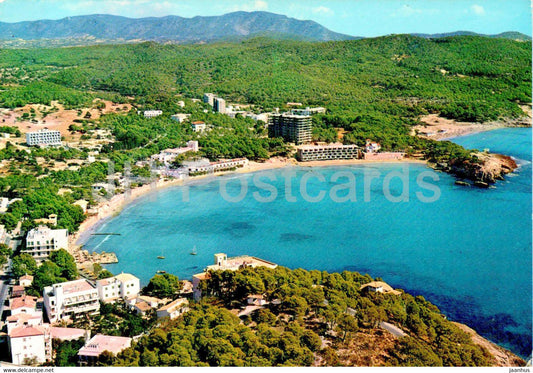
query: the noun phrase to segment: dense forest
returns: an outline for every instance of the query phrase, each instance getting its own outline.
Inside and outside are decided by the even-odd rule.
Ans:
[[[126,366],[307,366],[316,365],[341,366],[348,363],[349,357],[338,353],[361,341],[382,343],[383,350],[372,351],[376,356],[366,356],[366,351],[359,351],[356,365],[422,366],[486,366],[494,363],[488,351],[472,342],[471,337],[445,318],[437,308],[420,296],[414,297],[401,291],[399,295],[371,293],[360,288],[371,280],[370,276],[354,272],[330,273],[320,271],[292,270],[282,267],[271,269],[261,268],[211,272],[211,279],[204,284],[203,291],[207,298],[200,303],[192,305],[191,310],[178,319],[165,322],[144,336],[139,341],[116,357],[105,356],[96,364]],[[263,294],[271,303],[239,319],[231,310],[241,308],[250,294]],[[384,321],[395,324],[406,332],[406,336],[396,339],[387,338],[379,325]]]

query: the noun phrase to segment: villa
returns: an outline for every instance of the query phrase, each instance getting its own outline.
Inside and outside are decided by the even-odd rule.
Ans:
[[[188,305],[189,303],[187,299],[183,298],[179,298],[174,301],[164,306],[157,310],[157,317],[160,318],[168,317],[171,319],[175,319],[189,310]]]
[[[218,253],[214,255],[214,264],[207,266],[203,273],[195,274],[193,277],[193,298],[198,301],[201,297],[201,291],[199,287],[200,283],[206,279],[210,278],[209,271],[222,271],[226,270],[235,271],[244,268],[248,268],[265,267],[273,269],[277,267],[277,264],[255,257],[246,255],[228,258],[225,253]]]
[[[131,346],[132,338],[125,337],[109,336],[101,334],[97,334],[88,341],[84,347],[79,350],[78,354],[80,361],[89,361],[94,360],[100,356],[104,351],[108,351],[114,355],[116,355],[125,349]]]
[[[372,282],[362,285],[360,289],[361,291],[365,290],[369,292],[378,293],[388,294],[399,295],[402,293],[398,290],[394,290],[391,286],[386,283],[382,281],[372,281]]]

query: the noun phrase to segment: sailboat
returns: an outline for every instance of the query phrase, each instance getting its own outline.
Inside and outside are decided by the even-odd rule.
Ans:
[[[161,254],[160,256],[157,256],[157,259],[165,259],[165,256],[161,255],[163,254],[163,250],[162,249]]]
[[[196,247],[195,245],[190,253],[190,255],[197,255],[196,248]]]

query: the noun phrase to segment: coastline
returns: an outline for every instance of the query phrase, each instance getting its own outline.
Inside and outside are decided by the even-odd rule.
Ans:
[[[462,122],[441,117],[437,114],[429,114],[420,118],[423,125],[413,126],[411,134],[423,138],[441,141],[452,140],[453,138],[505,128],[512,128],[531,127],[531,115],[530,111],[523,109],[526,116],[519,118],[502,120],[483,123]]]
[[[178,186],[192,183],[206,178],[211,175],[200,175],[184,180],[180,179],[162,180],[131,189],[129,195],[125,193],[117,194],[107,201],[99,203],[97,207],[98,214],[89,217],[81,223],[76,233],[70,235],[69,240],[71,254],[81,249],[84,244],[95,230],[111,218],[119,213],[128,205],[143,196],[174,186]],[[289,158],[271,158],[264,162],[258,162],[250,161],[248,166],[232,171],[224,171],[215,173],[214,176],[220,176],[233,173],[243,174],[278,169],[288,167],[298,167],[302,168],[359,165],[393,163],[405,163],[426,164],[425,160],[410,158],[405,158],[401,160],[363,160],[359,159],[341,160],[318,161],[300,162],[295,159]]]
[[[124,193],[116,195],[109,200],[98,204],[98,214],[89,217],[80,224],[77,232],[69,236],[69,250],[72,254],[80,250],[93,232],[112,217],[120,213],[125,207],[139,198],[151,193],[165,189],[169,187],[188,184],[206,178],[211,175],[198,175],[185,180],[178,179],[162,180],[131,189],[129,195]],[[248,166],[232,171],[215,172],[214,176],[220,176],[233,173],[243,174],[278,169],[288,167],[297,167],[304,168],[361,165],[391,163],[410,163],[427,165],[427,161],[419,158],[405,158],[401,160],[370,160],[356,159],[300,162],[293,158],[285,158],[275,157],[262,162],[249,161]],[[518,127],[505,122],[489,124],[473,124],[466,126],[457,126],[460,130],[448,137],[433,138],[437,140],[450,140],[454,138],[489,131],[504,128]]]

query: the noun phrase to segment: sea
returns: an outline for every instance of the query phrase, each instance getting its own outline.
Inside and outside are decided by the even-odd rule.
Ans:
[[[469,149],[488,150],[514,157],[520,166],[517,170],[488,189],[456,185],[454,177],[430,169],[423,164],[380,163],[337,167],[295,167],[244,174],[233,174],[207,178],[146,195],[128,206],[118,215],[99,226],[96,232],[120,235],[92,235],[84,246],[90,251],[116,252],[120,263],[106,266],[113,273],[127,272],[138,276],[144,286],[159,271],[163,270],[187,280],[213,262],[215,253],[225,253],[229,256],[252,255],[287,267],[333,271],[355,271],[381,278],[394,287],[403,289],[414,295],[421,295],[438,306],[449,319],[467,324],[488,339],[526,358],[532,353],[532,128],[505,128],[451,139]]]

